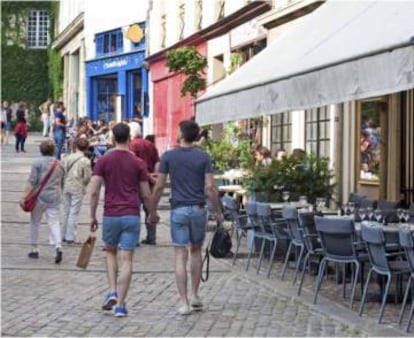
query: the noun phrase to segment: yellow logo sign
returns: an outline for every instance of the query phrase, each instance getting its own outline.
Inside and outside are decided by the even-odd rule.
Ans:
[[[144,36],[144,32],[138,24],[132,24],[128,29],[126,36],[127,39],[134,43],[138,43],[142,40]]]

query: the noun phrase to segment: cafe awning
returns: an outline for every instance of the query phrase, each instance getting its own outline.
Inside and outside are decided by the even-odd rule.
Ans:
[[[201,125],[218,123],[254,117],[292,110],[309,108],[392,93],[414,88],[414,1],[328,1],[312,13],[298,20],[297,25],[278,38],[264,50],[228,77],[207,90],[196,102],[196,118]]]

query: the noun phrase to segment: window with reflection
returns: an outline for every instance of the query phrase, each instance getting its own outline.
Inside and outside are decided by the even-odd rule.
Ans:
[[[291,153],[291,145],[292,141],[291,136],[291,131],[292,123],[291,112],[280,113],[276,114],[271,117],[271,140],[272,138],[271,150],[274,154],[280,149],[284,149],[287,153]]]
[[[330,121],[329,112],[326,106],[320,108],[316,108],[305,111],[305,121],[306,125],[305,134],[306,150],[308,153],[312,152],[318,156],[324,156],[329,157],[330,145]]]
[[[360,176],[360,180],[375,181],[379,181],[381,170],[381,150],[384,139],[381,129],[381,122],[388,109],[388,105],[386,99],[375,99],[360,102],[360,117],[359,140],[359,154]]]

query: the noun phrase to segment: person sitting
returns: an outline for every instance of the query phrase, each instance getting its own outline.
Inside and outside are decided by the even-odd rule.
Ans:
[[[254,157],[256,161],[256,166],[261,165],[266,166],[270,166],[272,162],[272,160],[271,153],[269,149],[263,146],[259,146],[255,149],[254,153]]]

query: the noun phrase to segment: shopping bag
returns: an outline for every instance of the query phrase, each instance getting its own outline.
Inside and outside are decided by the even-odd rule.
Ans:
[[[81,249],[76,266],[80,268],[86,269],[89,263],[93,250],[96,241],[96,237],[94,236],[89,236],[87,240],[84,243]]]

